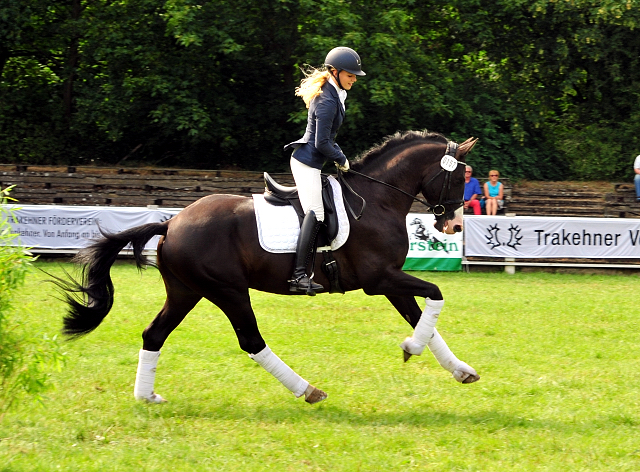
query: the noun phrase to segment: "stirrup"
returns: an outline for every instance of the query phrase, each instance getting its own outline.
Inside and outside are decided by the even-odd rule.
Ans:
[[[310,296],[315,296],[317,292],[324,291],[324,287],[322,285],[315,283],[311,277],[308,277],[305,273],[304,275],[289,280],[290,286],[290,292],[304,292]]]

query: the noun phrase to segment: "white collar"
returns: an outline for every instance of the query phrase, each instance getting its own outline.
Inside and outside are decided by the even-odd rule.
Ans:
[[[339,96],[340,101],[344,109],[346,110],[345,103],[345,101],[347,97],[347,91],[343,89],[340,88],[337,84],[335,78],[331,75],[330,82],[334,87],[337,91]]]

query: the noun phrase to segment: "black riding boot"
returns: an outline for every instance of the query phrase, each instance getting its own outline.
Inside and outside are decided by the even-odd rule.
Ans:
[[[307,276],[307,265],[314,254],[316,250],[316,238],[321,222],[318,222],[314,211],[309,211],[305,216],[302,224],[296,250],[295,267],[290,281],[290,291],[295,292],[306,292],[307,295],[314,296],[317,291],[323,291],[325,287],[316,283],[312,280],[313,275]],[[312,273],[314,268],[311,268]]]

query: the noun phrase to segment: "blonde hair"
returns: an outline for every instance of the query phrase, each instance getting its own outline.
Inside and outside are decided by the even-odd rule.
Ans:
[[[322,93],[321,88],[330,78],[330,73],[326,68],[316,69],[312,67],[308,67],[307,70],[303,70],[305,77],[301,82],[299,87],[295,88],[295,95],[301,97],[305,103],[306,107],[309,108],[311,101],[316,97]]]
[[[490,169],[489,174],[493,173],[497,173],[499,178],[500,174],[498,170],[491,170]]]

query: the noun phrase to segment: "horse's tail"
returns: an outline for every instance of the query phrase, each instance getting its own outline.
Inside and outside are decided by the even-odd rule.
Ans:
[[[166,235],[168,227],[168,222],[162,223],[151,223],[135,227],[115,234],[107,233],[101,230],[103,237],[97,240],[89,246],[83,249],[74,257],[73,262],[82,265],[81,281],[77,282],[68,272],[66,280],[55,276],[53,281],[61,290],[64,302],[69,306],[67,314],[63,320],[63,334],[70,337],[79,337],[89,333],[99,326],[112,307],[114,298],[114,288],[110,275],[110,269],[121,250],[130,244],[133,249],[133,253],[137,267],[140,269],[149,264],[142,252],[146,244],[155,235]]]

